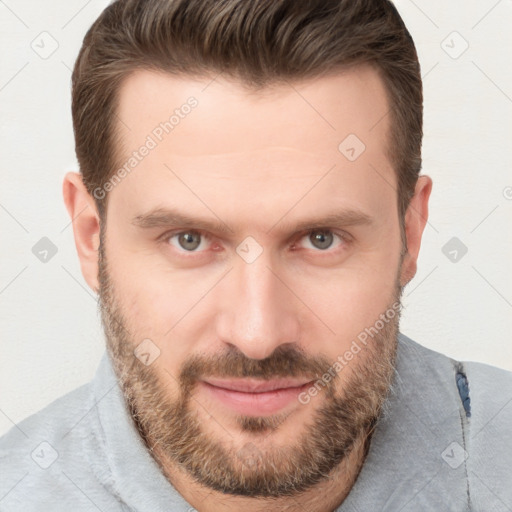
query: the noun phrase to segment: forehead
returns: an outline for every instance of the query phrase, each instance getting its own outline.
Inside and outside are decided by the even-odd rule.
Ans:
[[[127,214],[130,206],[138,213],[159,207],[196,205],[208,213],[208,204],[231,219],[239,214],[240,222],[249,219],[259,201],[265,201],[275,217],[299,201],[303,207],[323,204],[327,208],[338,203],[361,210],[370,205],[375,215],[384,198],[395,202],[395,176],[387,158],[388,116],[389,108],[384,86],[377,72],[371,67],[359,67],[328,76],[295,83],[290,82],[271,86],[259,91],[251,91],[237,83],[220,77],[195,79],[139,70],[126,79],[119,91],[118,126],[121,159],[118,164],[128,170],[127,176],[110,194],[109,204],[120,200]],[[151,147],[142,158],[133,156],[144,146]]]
[[[251,90],[235,81],[225,79],[221,76],[195,79],[139,69],[125,79],[119,91],[118,128],[125,148],[129,150],[140,142],[140,136],[152,133],[160,124],[170,120],[174,112],[172,137],[165,137],[167,149],[181,155],[212,155],[254,150],[271,147],[282,147],[314,153],[320,156],[322,151],[337,151],[339,143],[349,134],[354,134],[366,144],[384,142],[388,130],[389,108],[383,83],[377,71],[369,66],[358,66],[329,76],[313,78],[306,81],[274,84],[259,90]],[[198,103],[184,121],[182,110],[190,110],[186,103],[191,101]]]

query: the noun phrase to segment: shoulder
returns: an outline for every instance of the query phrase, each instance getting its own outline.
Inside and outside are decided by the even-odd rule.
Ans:
[[[92,388],[92,383],[88,383],[62,396],[41,410],[12,427],[0,440],[0,493],[4,510],[24,510],[29,512],[45,508],[57,511],[68,510],[72,500],[75,512],[90,509],[90,504],[76,486],[76,482],[92,496],[96,496],[98,502],[102,502],[104,493],[95,474],[99,471],[106,471],[107,464],[91,455],[101,452],[96,447],[97,443],[95,398]],[[118,510],[114,504],[109,504],[111,510]],[[100,466],[102,470],[93,470],[96,465]]]
[[[0,438],[0,466],[4,470],[8,468],[7,474],[13,475],[22,470],[26,472],[37,468],[48,469],[59,457],[62,449],[68,449],[75,443],[78,432],[81,427],[80,422],[92,406],[89,385],[86,384],[60,397],[38,412],[30,416],[12,427],[5,435]],[[1,485],[10,485],[4,478]]]
[[[467,376],[470,397],[472,406],[471,423],[471,432],[476,441],[477,436],[481,441],[490,435],[502,437],[504,442],[507,438],[506,444],[510,448],[512,444],[510,433],[512,432],[512,372],[488,364],[471,361],[462,361],[461,364]]]
[[[477,392],[488,390],[494,393],[500,393],[507,390],[512,391],[512,372],[495,366],[479,362],[471,361],[461,361],[465,369],[469,379],[476,385],[474,391]]]
[[[466,450],[469,487],[475,509],[484,511],[490,503],[508,507],[502,510],[510,510],[512,506],[512,468],[510,464],[512,457],[512,372],[479,362],[467,361],[462,363],[467,375],[472,406],[466,436]]]
[[[86,384],[60,397],[36,413],[31,415],[11,428],[7,433],[0,438],[0,461],[14,453],[20,455],[33,447],[35,441],[43,439],[49,442],[56,439],[61,440],[66,437],[82,415],[92,406],[92,397],[90,391],[90,384]]]
[[[416,364],[435,373],[444,373],[448,372],[453,375],[455,382],[457,383],[457,373],[466,376],[467,384],[473,398],[484,405],[490,400],[499,400],[498,396],[504,392],[512,399],[512,372],[486,363],[471,361],[459,360],[425,346],[400,333],[398,349],[402,359],[410,364],[413,359]]]
[[[460,458],[461,466],[465,472],[468,499],[475,510],[487,510],[490,504],[505,505],[511,509],[512,505],[512,468],[510,464],[512,457],[512,372],[481,362],[458,360],[423,346],[401,334],[400,346],[406,360],[412,364],[413,359],[420,365],[423,378],[429,379],[436,378],[442,385],[437,391],[441,400],[445,391],[457,398],[459,408],[461,437],[457,444],[455,455]]]

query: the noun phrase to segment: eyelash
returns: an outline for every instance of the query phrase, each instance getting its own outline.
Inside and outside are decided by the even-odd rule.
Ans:
[[[334,249],[328,248],[322,252],[322,250],[306,249],[307,250],[312,250],[320,255],[324,254],[329,255],[336,253],[344,247],[352,242],[351,236],[344,232],[339,232],[329,228],[315,228],[296,236],[297,242],[293,241],[293,249],[296,243],[316,232],[328,232],[339,238],[341,245]],[[165,233],[159,237],[158,241],[167,245],[171,245],[169,240],[175,236],[186,233],[194,233],[198,234],[205,239],[211,241],[212,239],[208,234],[200,230],[189,229],[191,230],[177,230]],[[175,248],[180,255],[185,258],[193,258],[204,253],[206,251],[186,251],[182,249]]]

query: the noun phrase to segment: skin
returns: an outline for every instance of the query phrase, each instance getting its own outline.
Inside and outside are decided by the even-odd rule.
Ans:
[[[306,405],[293,401],[279,416],[248,420],[255,430],[244,430],[240,417],[208,395],[201,386],[185,387],[180,378],[187,363],[197,357],[199,377],[228,372],[226,353],[239,354],[231,375],[263,368],[280,350],[303,354],[297,375],[337,360],[364,329],[370,327],[399,297],[401,288],[414,276],[422,235],[428,216],[428,201],[433,181],[427,176],[420,176],[404,221],[408,252],[402,257],[395,174],[386,155],[389,127],[388,104],[384,87],[376,71],[367,66],[299,83],[279,85],[255,93],[228,79],[194,79],[138,70],[121,87],[118,126],[124,163],[153,130],[192,95],[199,103],[110,193],[102,249],[103,267],[99,264],[100,221],[94,202],[77,173],[67,173],[63,184],[64,199],[73,224],[76,245],[84,277],[91,289],[101,294],[107,343],[126,395],[142,394],[140,382],[170,411],[185,400],[198,421],[206,440],[215,441],[230,454],[250,445],[266,459],[279,448],[293,455],[293,445],[308,432],[307,425],[337,399],[344,407],[354,403],[350,392],[360,376],[368,372],[367,408],[361,408],[361,416],[378,410],[391,374],[399,318],[390,323],[390,328],[345,366],[327,392],[320,393]],[[365,458],[364,441],[370,432],[360,427],[347,454],[326,478],[289,496],[272,497],[227,494],[194,480],[184,464],[174,461],[167,448],[165,417],[151,415],[141,398],[138,403],[146,424],[147,442],[165,474],[184,498],[199,511],[333,510],[346,498]],[[180,246],[177,234],[191,231],[180,224],[142,228],[134,219],[157,209],[169,208],[228,226],[224,232],[202,231],[201,246],[192,253]],[[325,249],[314,246],[306,230],[296,228],[302,220],[335,234],[331,246]],[[142,340],[150,338],[161,354],[148,368],[133,357],[133,350]],[[356,134],[367,148],[353,163],[337,147],[348,134]],[[349,217],[338,225],[317,223],[315,219],[342,210],[363,213],[368,222],[351,222]],[[250,235],[263,251],[249,264],[235,250]],[[229,460],[250,482],[252,468],[233,458]],[[373,372],[381,359],[391,366],[384,372]],[[326,440],[326,427],[312,434]],[[201,445],[197,457],[210,453]]]

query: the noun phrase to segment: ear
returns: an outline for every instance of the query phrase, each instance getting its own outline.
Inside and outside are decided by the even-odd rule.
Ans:
[[[70,172],[65,175],[63,183],[63,195],[66,208],[71,218],[72,222],[76,248],[80,262],[82,274],[89,287],[97,293],[99,289],[98,274],[98,252],[100,240],[100,226],[99,217],[94,200],[87,190],[79,173]]]
[[[415,276],[417,269],[417,260],[420,248],[422,235],[428,219],[428,202],[432,188],[432,180],[429,176],[423,175],[418,178],[415,188],[415,191],[405,214],[405,232],[407,244],[407,252],[402,263],[400,282],[403,287]]]

